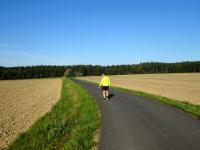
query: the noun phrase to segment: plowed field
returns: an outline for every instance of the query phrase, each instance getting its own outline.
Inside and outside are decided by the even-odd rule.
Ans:
[[[0,81],[0,138],[0,149],[4,148],[15,139],[18,134],[22,132],[27,130],[35,121],[51,109],[54,104],[59,100],[61,92],[61,88],[62,78],[58,79],[42,79],[24,80],[2,81]]]

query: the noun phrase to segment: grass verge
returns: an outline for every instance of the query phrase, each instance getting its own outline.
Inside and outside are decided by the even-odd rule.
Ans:
[[[55,149],[78,150],[88,150],[95,146],[95,143],[93,139],[95,132],[100,126],[100,114],[96,103],[90,94],[84,89],[69,79],[64,78],[62,85],[62,92],[61,97],[57,104],[53,106],[52,110],[44,115],[43,117],[36,121],[34,125],[28,130],[26,132],[19,135],[14,142],[9,145],[8,149],[12,150],[35,149]]]
[[[166,104],[174,107],[179,109],[192,115],[196,118],[200,119],[200,105],[195,105],[187,102],[183,102],[179,100],[169,98],[161,96],[148,93],[140,91],[132,90],[120,87],[115,86],[111,86],[114,88],[124,92],[132,94],[138,96],[144,97],[144,98],[159,102],[163,104]],[[92,81],[88,81],[84,80],[84,81],[89,82],[95,84],[97,84],[97,82]]]
[[[137,96],[141,96],[148,99],[159,102],[165,104],[175,107],[181,110],[190,114],[199,119],[200,119],[200,105],[195,105],[187,102],[183,102],[178,100],[173,99],[161,96],[148,93],[140,91],[132,90],[119,87],[114,87],[117,89],[121,91],[123,91]]]

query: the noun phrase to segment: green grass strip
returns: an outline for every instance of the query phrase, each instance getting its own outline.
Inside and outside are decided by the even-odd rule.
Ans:
[[[159,102],[165,104],[175,107],[185,112],[189,113],[195,117],[199,119],[200,119],[200,105],[195,105],[187,102],[183,102],[178,100],[173,99],[161,96],[148,93],[140,91],[133,90],[127,89],[120,87],[114,87],[117,89],[121,91],[122,91],[138,96],[144,97],[144,98]]]
[[[149,99],[155,101],[160,102],[160,103],[169,105],[179,109],[190,114],[194,117],[200,119],[200,105],[195,105],[188,102],[184,102],[179,100],[169,98],[161,96],[148,93],[140,91],[132,90],[121,87],[113,86],[111,87],[114,88],[124,92],[129,93],[134,95],[143,97],[149,100]],[[84,80],[84,81],[95,84],[99,84],[96,82],[92,81],[88,81]]]
[[[95,131],[99,128],[100,124],[100,115],[99,110],[96,103],[91,95],[84,89],[69,79],[64,78],[62,85],[62,92],[60,100],[53,107],[51,111],[45,114],[42,118],[38,119],[30,129],[18,136],[14,142],[9,145],[8,149],[13,150],[47,149],[51,150],[55,149],[78,150],[87,150],[92,148],[96,144],[93,140],[94,135]]]

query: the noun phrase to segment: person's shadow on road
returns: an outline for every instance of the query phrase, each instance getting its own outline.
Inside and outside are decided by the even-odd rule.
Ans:
[[[110,99],[114,97],[116,95],[112,94],[109,94],[108,97]]]

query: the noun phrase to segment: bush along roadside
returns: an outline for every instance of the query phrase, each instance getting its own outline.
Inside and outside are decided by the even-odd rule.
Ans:
[[[100,115],[99,110],[96,103],[90,94],[84,89],[69,79],[63,78],[62,88],[62,92],[61,97],[57,104],[53,106],[52,110],[44,115],[43,117],[36,121],[34,125],[28,130],[26,132],[19,135],[14,142],[9,145],[8,149],[12,150],[21,149],[19,150],[28,149],[55,149],[78,150],[86,150],[90,149],[96,145],[97,143],[94,142],[93,138],[96,130],[99,129],[100,123]]]

